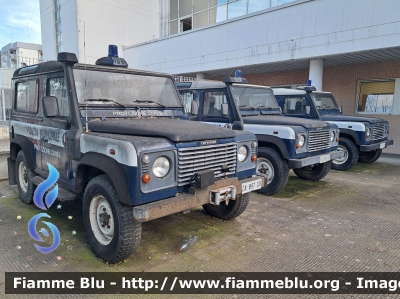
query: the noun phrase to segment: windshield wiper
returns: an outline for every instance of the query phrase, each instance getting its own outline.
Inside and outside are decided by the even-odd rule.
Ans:
[[[150,100],[136,100],[131,102],[136,103],[143,103],[147,104],[145,103],[155,104],[159,105],[161,107],[166,108],[168,107],[157,102]]]
[[[126,106],[122,104],[110,99],[102,98],[94,99],[95,98],[91,99],[87,99],[84,101],[89,102],[94,102],[98,101],[103,102],[111,102],[116,104],[124,108],[126,108]]]

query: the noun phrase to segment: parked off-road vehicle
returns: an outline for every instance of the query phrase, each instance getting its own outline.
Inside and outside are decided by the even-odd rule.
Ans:
[[[270,196],[283,189],[287,183],[290,169],[301,179],[316,181],[320,180],[326,176],[330,169],[332,160],[344,154],[336,151],[338,143],[339,131],[337,126],[325,122],[298,118],[293,120],[283,116],[270,87],[251,85],[242,77],[225,77],[222,81],[197,80],[193,78],[175,77],[176,83],[183,100],[186,112],[190,113],[190,119],[194,121],[205,122],[220,126],[228,127],[238,130],[247,130],[257,135],[259,150],[257,165],[258,173],[267,175],[268,185],[258,191]]]
[[[338,106],[333,94],[329,92],[319,92],[312,86],[300,86],[296,89],[287,89],[279,88],[273,89],[276,98],[285,116],[299,117],[326,121],[339,127],[340,131],[340,141],[338,147],[338,151],[344,152],[344,156],[336,159],[332,161],[332,168],[338,170],[347,170],[353,167],[357,162],[366,163],[373,163],[381,156],[382,150],[388,146],[393,144],[393,140],[388,140],[389,128],[389,123],[383,119],[351,115],[342,115],[342,109]]]
[[[9,184],[17,184],[20,197],[24,203],[31,204],[35,188],[49,176],[49,163],[58,171],[58,199],[62,201],[82,200],[84,225],[91,246],[98,256],[110,263],[116,263],[131,255],[139,245],[141,234],[141,223],[200,206],[211,216],[226,220],[237,217],[245,210],[249,200],[249,192],[264,187],[264,177],[256,176],[257,144],[255,136],[248,132],[238,132],[214,126],[183,120],[185,113],[172,77],[164,74],[128,69],[126,62],[115,53],[115,47],[111,47],[109,56],[98,60],[95,65],[79,64],[74,53],[58,53],[58,61],[46,62],[16,70],[12,79],[14,91],[13,106],[10,124],[10,156],[8,160]]]

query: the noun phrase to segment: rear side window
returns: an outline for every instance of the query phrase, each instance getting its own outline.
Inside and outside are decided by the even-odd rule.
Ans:
[[[15,106],[16,110],[25,112],[36,113],[38,106],[38,80],[29,80],[31,81],[18,82],[16,86],[16,102]]]
[[[53,96],[57,98],[59,106],[59,116],[69,117],[69,104],[66,86],[64,77],[58,77],[56,78],[51,78],[47,80],[47,95],[49,96]]]

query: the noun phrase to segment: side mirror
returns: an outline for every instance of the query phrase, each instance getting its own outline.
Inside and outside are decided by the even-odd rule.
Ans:
[[[49,118],[58,116],[59,115],[59,111],[58,102],[57,98],[53,96],[46,96],[45,98],[44,96],[42,100],[43,104],[43,110],[44,116]]]
[[[283,114],[287,114],[287,105],[285,102],[283,110]]]
[[[340,107],[340,112],[343,113],[343,106]]]
[[[309,106],[305,106],[305,111],[306,115],[309,115],[310,113],[311,107]]]
[[[229,108],[227,103],[222,103],[221,106],[221,112],[222,116],[228,116],[228,115],[229,111],[228,113]]]
[[[191,104],[191,115],[194,116],[198,115],[198,113],[199,105],[197,100],[193,100]]]

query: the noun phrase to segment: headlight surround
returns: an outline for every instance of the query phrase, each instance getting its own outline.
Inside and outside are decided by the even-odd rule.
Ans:
[[[154,161],[152,168],[152,171],[155,176],[159,178],[163,178],[164,177],[169,173],[170,169],[170,162],[168,158],[163,156],[159,157]]]
[[[300,146],[298,147],[303,147],[305,145],[306,137],[304,134],[298,134],[297,139],[297,144]]]
[[[335,139],[335,135],[334,131],[330,131],[330,142],[333,142]]]
[[[370,138],[371,134],[371,128],[366,128],[365,135],[367,139]]]
[[[239,148],[238,153],[238,159],[240,162],[244,162],[246,159],[248,155],[248,150],[246,146],[243,145]]]

